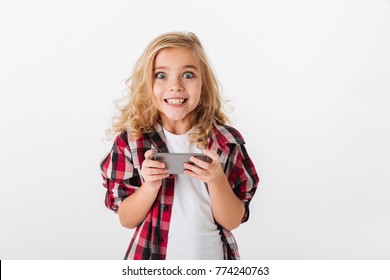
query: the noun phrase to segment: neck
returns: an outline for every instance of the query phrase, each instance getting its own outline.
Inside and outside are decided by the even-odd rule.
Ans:
[[[173,134],[174,134],[178,135],[187,133],[191,128],[192,127],[189,121],[189,120],[184,119],[180,120],[172,120],[162,117],[161,120],[161,122],[164,128]]]

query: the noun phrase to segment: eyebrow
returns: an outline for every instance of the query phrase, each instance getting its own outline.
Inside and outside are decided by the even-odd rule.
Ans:
[[[194,70],[199,71],[197,67],[194,65],[185,65],[181,68],[184,69],[196,69]],[[167,66],[159,66],[154,68],[153,67],[153,71],[158,70],[165,70],[170,68]]]

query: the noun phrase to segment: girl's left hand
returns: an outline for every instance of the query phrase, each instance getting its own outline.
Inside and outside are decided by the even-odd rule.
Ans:
[[[204,182],[209,184],[216,180],[221,176],[225,176],[225,175],[220,164],[219,156],[215,153],[208,150],[204,150],[201,152],[211,158],[212,162],[210,163],[199,159],[193,156],[189,159],[196,165],[194,165],[187,163],[183,164],[185,169],[184,174],[200,180]]]

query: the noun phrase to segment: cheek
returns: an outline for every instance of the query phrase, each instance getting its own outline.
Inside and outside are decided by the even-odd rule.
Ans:
[[[162,95],[162,91],[161,87],[157,84],[153,84],[152,90],[153,90],[154,97],[158,98],[157,99]]]
[[[159,87],[157,85],[153,84],[152,87],[152,94],[151,96],[152,100],[152,104],[157,108],[159,108],[159,102],[161,94],[160,95],[161,90],[159,90]]]
[[[194,92],[196,92],[196,97],[198,101],[200,100],[202,93],[202,87],[203,86],[199,85],[195,88]]]

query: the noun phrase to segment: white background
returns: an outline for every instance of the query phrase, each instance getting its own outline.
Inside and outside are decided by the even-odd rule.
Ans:
[[[247,142],[247,148],[261,177],[261,183],[251,206],[250,220],[234,231],[243,259],[390,259],[390,1],[381,0],[275,1],[178,1],[57,1],[41,0],[32,1],[0,0],[0,176],[0,259],[122,259],[133,232],[120,226],[116,216],[104,207],[104,194],[99,171],[99,162],[111,147],[111,143],[103,140],[115,110],[113,101],[124,93],[124,82],[147,43],[156,36],[167,31],[193,31],[200,37],[223,89],[223,96],[231,101],[228,105],[232,124],[241,131]]]

